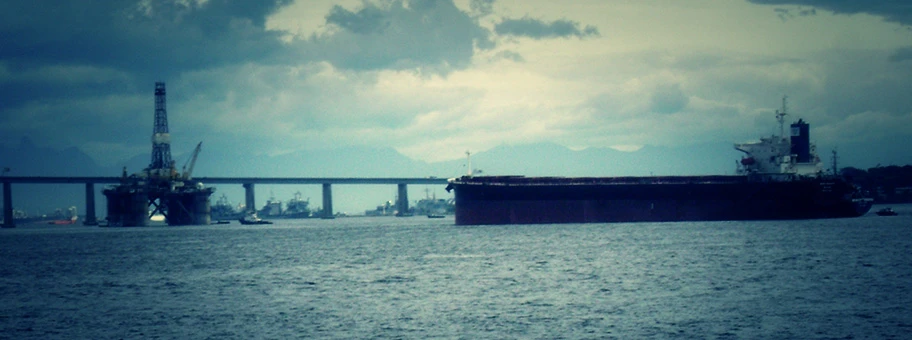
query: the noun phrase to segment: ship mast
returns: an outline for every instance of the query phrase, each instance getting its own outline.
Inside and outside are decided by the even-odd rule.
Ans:
[[[785,94],[782,99],[782,105],[781,109],[776,111],[776,118],[779,124],[780,130],[780,138],[785,139],[784,130],[784,118],[787,114],[787,97]]]
[[[832,166],[833,174],[834,176],[838,176],[838,157],[836,149],[832,149]]]
[[[473,172],[472,170],[470,152],[468,151],[466,151],[467,161],[467,174],[470,178],[473,174]]]

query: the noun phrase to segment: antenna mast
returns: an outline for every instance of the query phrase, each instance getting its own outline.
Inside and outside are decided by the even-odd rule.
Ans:
[[[466,151],[467,161],[467,166],[468,170],[467,171],[467,175],[471,177],[473,174],[471,163],[470,151]]]
[[[834,176],[838,176],[838,159],[837,150],[833,148],[832,153],[832,166],[833,174]]]
[[[780,138],[785,138],[784,131],[784,118],[787,114],[787,97],[785,94],[782,99],[782,105],[781,109],[776,111],[776,118],[779,124],[780,130]]]

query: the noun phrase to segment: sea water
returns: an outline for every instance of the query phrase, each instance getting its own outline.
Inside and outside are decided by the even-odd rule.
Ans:
[[[139,228],[106,228],[79,226],[24,225],[0,231],[0,339],[210,339],[415,338],[475,339],[786,338],[904,338],[912,334],[912,205],[893,206],[901,215],[883,218],[872,213],[859,218],[783,221],[455,226],[452,218],[428,219],[423,217],[341,218],[333,220],[275,220],[273,225],[156,226]]]

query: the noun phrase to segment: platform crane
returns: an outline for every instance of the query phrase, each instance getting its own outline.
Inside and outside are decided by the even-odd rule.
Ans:
[[[182,168],[182,176],[181,174],[183,180],[187,180],[191,179],[192,173],[197,159],[200,151],[202,142],[199,142],[195,148],[190,159],[188,160],[189,164],[189,169],[186,162]]]

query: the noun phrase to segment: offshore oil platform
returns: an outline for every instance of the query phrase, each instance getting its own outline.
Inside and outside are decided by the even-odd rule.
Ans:
[[[170,153],[170,138],[167,120],[165,82],[155,82],[155,109],[151,161],[150,165],[141,171],[128,176],[125,167],[118,185],[104,189],[103,193],[107,200],[107,220],[109,226],[148,226],[153,215],[163,215],[168,225],[210,225],[210,197],[215,188],[205,188],[201,182],[192,180],[191,175],[201,147],[201,141],[196,147],[189,161],[189,167],[185,164],[180,173],[176,169]]]

